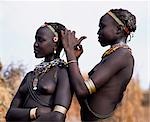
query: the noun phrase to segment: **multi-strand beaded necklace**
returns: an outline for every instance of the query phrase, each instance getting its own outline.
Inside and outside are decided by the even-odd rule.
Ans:
[[[65,61],[60,59],[61,58],[56,58],[58,59],[55,59],[49,62],[43,62],[36,66],[34,70],[34,76],[32,84],[33,88],[33,90],[37,90],[37,86],[40,79],[40,77],[41,79],[43,75],[51,68],[58,65],[58,66],[62,66],[67,64],[66,63]]]
[[[106,57],[117,50],[117,49],[121,48],[125,48],[128,49],[128,50],[131,54],[131,49],[128,45],[120,43],[113,45],[112,47],[105,51],[103,55],[102,54],[102,59]]]

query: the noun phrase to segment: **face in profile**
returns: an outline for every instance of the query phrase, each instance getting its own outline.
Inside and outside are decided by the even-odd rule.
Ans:
[[[107,14],[105,14],[105,15],[101,17],[99,24],[99,29],[97,33],[98,35],[98,40],[102,46],[104,46],[111,45],[115,39],[116,31],[117,27],[114,22],[113,18]]]
[[[53,41],[54,34],[46,27],[42,27],[38,29],[35,36],[34,51],[36,59],[37,58],[42,58],[47,56],[51,54],[53,54],[54,50],[55,43]]]

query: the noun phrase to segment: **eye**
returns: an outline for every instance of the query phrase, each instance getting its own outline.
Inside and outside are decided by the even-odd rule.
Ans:
[[[103,24],[101,24],[100,27],[102,29],[106,26]]]
[[[44,42],[45,40],[41,38],[39,38],[38,41],[40,42]]]
[[[35,38],[37,42],[42,42],[46,41],[46,40],[40,37],[38,37],[36,36]]]

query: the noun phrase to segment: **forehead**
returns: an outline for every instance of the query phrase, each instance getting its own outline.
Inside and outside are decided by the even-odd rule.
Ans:
[[[41,27],[37,30],[36,35],[37,36],[49,36],[47,37],[52,36],[53,33],[50,31],[51,30],[46,27]]]
[[[100,20],[99,24],[103,24],[107,25],[108,23],[108,25],[112,24],[116,23],[115,22],[111,16],[107,14],[103,15],[100,19]]]

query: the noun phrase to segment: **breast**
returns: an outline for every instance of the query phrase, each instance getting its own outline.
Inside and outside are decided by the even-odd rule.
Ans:
[[[56,86],[56,85],[55,81],[54,81],[50,79],[44,79],[40,81],[39,82],[38,87],[39,91],[43,94],[53,94],[55,90]]]

